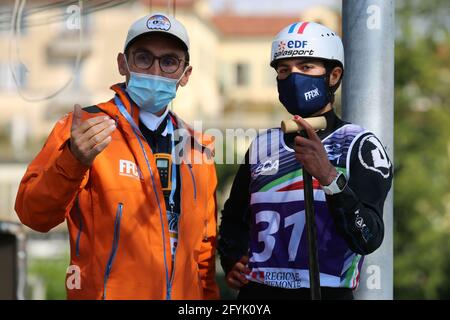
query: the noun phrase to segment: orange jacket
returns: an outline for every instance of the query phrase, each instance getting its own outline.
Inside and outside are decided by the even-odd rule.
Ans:
[[[68,114],[56,124],[42,150],[29,166],[21,182],[16,201],[15,208],[22,223],[37,231],[46,232],[67,219],[70,238],[71,262],[73,273],[67,274],[72,280],[77,268],[81,276],[79,286],[67,287],[68,299],[219,299],[215,276],[216,211],[215,191],[217,183],[215,168],[212,162],[200,164],[183,162],[180,166],[181,182],[181,211],[178,230],[178,244],[173,264],[171,258],[169,234],[165,203],[153,154],[144,138],[137,135],[115,105],[113,99],[96,107],[85,108],[84,116],[93,117],[106,114],[117,121],[117,129],[113,132],[111,144],[97,156],[91,167],[84,166],[73,156],[67,143],[70,137],[72,114]],[[186,127],[193,142],[204,147],[188,150],[191,156],[205,156],[209,149],[205,148],[206,138]],[[112,87],[117,94],[137,124],[139,119],[137,106],[132,106],[119,84]],[[176,118],[179,129],[186,126],[180,119]],[[143,147],[148,158],[149,165],[144,155]]]

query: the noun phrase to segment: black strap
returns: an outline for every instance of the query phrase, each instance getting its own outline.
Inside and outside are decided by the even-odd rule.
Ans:
[[[94,105],[90,106],[82,108],[83,111],[90,113],[99,113],[104,112],[104,111],[100,109],[97,105]]]

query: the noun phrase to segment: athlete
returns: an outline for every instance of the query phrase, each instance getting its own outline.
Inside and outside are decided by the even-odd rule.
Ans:
[[[285,134],[278,128],[268,130],[253,141],[235,177],[231,192],[222,212],[218,248],[227,283],[232,288],[239,290],[238,299],[310,299],[307,235],[305,231],[305,210],[302,173],[303,166],[313,177],[314,203],[322,299],[353,299],[353,290],[357,287],[364,256],[376,250],[382,244],[384,232],[383,206],[392,181],[392,165],[381,142],[374,134],[359,126],[341,120],[333,110],[334,95],[340,84],[344,70],[344,53],[341,39],[335,32],[322,25],[311,22],[297,22],[285,28],[273,39],[270,64],[277,72],[279,100],[299,125],[306,129],[300,133]],[[325,129],[316,131],[302,118],[321,116],[326,118],[327,124]]]

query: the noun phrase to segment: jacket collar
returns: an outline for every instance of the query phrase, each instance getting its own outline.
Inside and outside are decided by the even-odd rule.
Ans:
[[[213,145],[214,137],[202,134],[203,133],[194,131],[192,127],[182,120],[176,113],[169,111],[169,114],[175,123],[175,127],[181,129],[185,129],[193,144],[201,145],[202,151],[208,151],[212,156],[214,153],[214,149]],[[116,94],[128,112],[136,123],[137,125],[139,122],[139,109],[129,97],[125,90],[125,83],[117,83],[110,87]],[[123,117],[117,107],[114,103],[114,99],[110,99],[109,103],[104,103],[99,105],[98,107],[114,119],[120,119],[119,123],[128,122]]]

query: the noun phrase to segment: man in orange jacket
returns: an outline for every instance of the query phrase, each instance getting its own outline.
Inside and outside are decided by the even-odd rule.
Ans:
[[[24,224],[37,231],[46,232],[66,220],[70,234],[71,269],[78,278],[72,286],[68,280],[67,293],[69,299],[219,299],[215,275],[216,210],[215,191],[217,182],[215,169],[212,159],[211,139],[194,131],[166,107],[176,95],[177,87],[187,85],[192,68],[189,64],[189,39],[184,26],[172,16],[161,14],[152,14],[139,19],[130,27],[123,52],[119,54],[117,60],[120,74],[126,77],[126,83],[111,86],[116,95],[110,101],[82,109],[78,106],[56,124],[42,150],[29,166],[20,184],[15,207],[19,217]],[[175,139],[181,133],[184,139]]]

